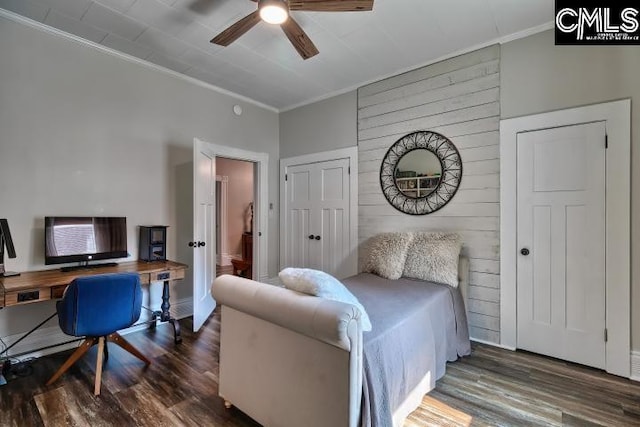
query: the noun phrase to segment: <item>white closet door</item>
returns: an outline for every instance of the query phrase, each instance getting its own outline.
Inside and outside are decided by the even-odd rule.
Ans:
[[[523,349],[599,368],[605,368],[605,123],[592,123],[523,133],[517,136],[517,202],[518,216],[517,237],[519,254],[517,265],[517,347]]]
[[[306,268],[318,268],[310,253],[310,224],[313,206],[313,197],[312,176],[315,170],[314,165],[307,164],[289,167],[287,172],[286,211],[286,230],[282,231],[286,233],[286,260],[283,266],[292,266]]]
[[[313,210],[314,214],[313,233],[316,237],[310,242],[314,251],[314,256],[317,260],[316,264],[319,269],[338,277],[347,277],[349,268],[345,264],[348,258],[349,244],[349,215],[350,199],[349,176],[349,159],[339,159],[315,164],[316,171],[314,175],[318,190],[316,198],[316,206]]]
[[[286,168],[285,199],[285,245],[283,266],[302,267],[321,270],[338,277],[345,277],[350,274],[347,263],[350,241],[350,197],[349,158],[340,159],[290,166]]]

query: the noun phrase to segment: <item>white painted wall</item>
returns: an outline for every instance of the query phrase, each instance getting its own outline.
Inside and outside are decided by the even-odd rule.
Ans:
[[[362,87],[358,92],[359,205],[359,239],[361,243],[375,234],[387,231],[432,230],[450,230],[460,232],[464,242],[463,253],[471,258],[471,269],[467,308],[469,313],[470,333],[473,338],[499,343],[499,139],[499,76],[500,48],[496,45],[422,68]],[[417,130],[431,130],[449,137],[459,150],[463,163],[463,178],[458,192],[449,204],[433,214],[422,216],[406,215],[393,208],[383,196],[379,182],[379,171],[382,159],[389,147],[404,135]]]
[[[554,46],[554,31],[548,31],[502,45],[501,62],[501,118],[508,118],[626,98],[632,98],[631,200],[632,204],[631,226],[632,240],[631,302],[632,306],[632,349],[640,350],[640,199],[636,192],[640,185],[640,149],[636,148],[640,141],[640,108],[635,104],[640,103],[640,49],[636,46]]]
[[[386,229],[431,227],[470,228],[477,241],[492,241],[498,237],[499,221],[497,214],[499,202],[498,137],[498,119],[513,117],[632,97],[632,123],[640,123],[640,108],[633,108],[633,103],[640,100],[640,81],[637,76],[640,65],[640,53],[636,47],[606,46],[555,46],[552,30],[503,44],[500,48],[498,72],[477,77],[485,82],[491,80],[499,97],[499,113],[488,117],[464,121],[462,114],[470,112],[466,107],[449,114],[445,119],[460,122],[445,126],[443,133],[453,139],[463,158],[465,171],[461,189],[449,206],[442,210],[443,219],[437,214],[408,220],[388,205],[379,191],[377,177],[380,160],[389,146],[404,133],[422,126],[439,126],[438,122],[417,118],[400,132],[394,129],[390,135],[375,135],[384,127],[402,120],[405,107],[430,109],[440,104],[423,100],[427,96],[458,103],[464,100],[464,90],[455,95],[449,92],[452,88],[415,90],[415,86],[401,84],[404,76],[427,76],[455,58],[379,82],[361,89],[359,100],[351,102],[348,94],[292,110],[280,115],[280,145],[282,157],[328,150],[355,131],[352,104],[360,109],[360,180],[359,189],[360,211],[360,241],[378,226]],[[634,188],[640,187],[640,150],[632,149],[632,348],[640,351],[640,310],[634,309],[640,305],[640,274],[640,197],[633,197]],[[499,289],[499,275],[498,242],[487,246],[481,257],[472,262],[472,282],[487,288]],[[494,294],[474,301],[470,320],[487,326],[483,336],[498,343],[499,319],[499,303]],[[368,92],[395,88],[398,96],[377,106],[376,96]],[[454,136],[451,130],[464,123],[467,135]],[[632,126],[632,143],[640,141],[640,126]],[[387,122],[367,124],[377,116],[385,117]],[[423,117],[444,117],[424,112]],[[455,203],[458,213],[451,215]],[[362,114],[365,108],[372,119]],[[442,73],[441,79],[446,79],[450,74]],[[337,129],[344,138],[335,137]],[[362,101],[368,95],[371,101]]]
[[[43,231],[45,215],[126,215],[128,222],[128,245],[132,260],[137,258],[138,245],[137,224],[168,224],[168,258],[190,263],[192,251],[186,244],[192,239],[193,170],[192,157],[193,138],[198,137],[219,144],[270,153],[269,201],[278,206],[279,123],[278,114],[149,67],[131,62],[77,42],[0,17],[0,217],[9,219],[18,258],[7,262],[7,269],[20,271],[44,268]],[[0,336],[4,337],[27,330],[56,310],[53,303],[40,303],[0,310]],[[269,274],[276,275],[278,258],[278,214],[269,217]],[[174,299],[188,299],[192,295],[190,275],[173,290]],[[233,104],[242,104],[243,116],[235,116],[232,111]]]
[[[357,145],[357,92],[353,91],[285,112],[280,114],[280,157],[285,158],[349,147]]]
[[[457,84],[439,88],[430,84],[470,72],[446,67],[478,56],[474,52],[379,82],[355,91],[279,114],[248,104],[186,81],[0,17],[0,218],[9,218],[19,259],[6,261],[9,270],[43,268],[43,216],[48,215],[126,215],[129,222],[129,250],[137,258],[137,224],[164,223],[169,225],[169,257],[189,262],[192,220],[191,143],[194,135],[215,143],[270,153],[270,199],[276,209],[269,219],[269,276],[277,273],[278,233],[278,159],[357,145],[360,124],[360,241],[366,239],[373,229],[424,228],[462,230],[472,258],[471,284],[477,286],[477,297],[470,305],[473,336],[497,342],[499,273],[498,246],[498,117],[506,118],[629,97],[640,101],[640,55],[636,47],[555,47],[551,31],[503,44],[498,55],[493,47],[479,52],[492,52],[497,69],[475,69],[479,74],[466,85]],[[408,219],[386,203],[377,183],[379,162],[389,146],[406,132],[421,128],[437,130],[450,137],[460,150],[465,170],[462,185],[453,202],[436,214]],[[50,302],[0,310],[0,336],[19,333],[56,310]],[[632,307],[640,307],[640,261],[640,211],[640,198],[632,196]],[[640,310],[632,310],[632,347],[640,350]],[[640,185],[640,150],[632,150],[632,189]],[[472,106],[468,87],[483,84],[484,103]],[[178,299],[190,297],[191,285],[187,280],[173,292]],[[232,105],[241,103],[245,112],[239,117],[232,114]],[[640,123],[640,109],[632,107],[632,123]],[[632,128],[632,144],[640,140],[640,128]],[[410,121],[402,124],[402,115],[413,114]],[[499,108],[492,96],[500,92]],[[429,109],[445,105],[440,112]],[[391,100],[385,94],[399,94]]]

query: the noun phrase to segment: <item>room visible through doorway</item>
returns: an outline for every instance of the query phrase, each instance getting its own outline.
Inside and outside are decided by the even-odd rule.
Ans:
[[[254,217],[254,194],[255,170],[253,162],[220,157],[216,157],[216,276],[223,274],[235,274],[250,278],[252,277],[253,239]]]

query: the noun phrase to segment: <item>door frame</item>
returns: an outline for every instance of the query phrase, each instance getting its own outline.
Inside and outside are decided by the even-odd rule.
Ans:
[[[220,253],[216,253],[216,263],[222,266],[227,266],[231,265],[231,255],[227,253],[228,248],[227,233],[227,215],[228,185],[228,176],[224,176],[216,175],[216,182],[220,182],[220,199],[221,203],[220,210],[220,216],[219,221],[221,238],[220,236]]]
[[[258,244],[253,244],[253,275],[255,280],[264,280],[268,279],[268,254],[267,250],[268,238],[268,190],[268,169],[269,157],[268,153],[251,151],[238,148],[209,142],[195,138],[200,144],[205,144],[209,153],[216,157],[222,157],[237,160],[248,161],[255,164],[254,183],[254,222],[253,227],[254,233],[254,237],[258,237]]]
[[[604,121],[608,140],[605,169],[606,181],[605,194],[606,224],[605,257],[606,327],[608,331],[608,339],[605,344],[606,372],[630,378],[631,350],[630,265],[630,232],[631,160],[630,155],[631,131],[631,99],[616,101],[502,120],[500,124],[500,208],[501,212],[500,233],[500,326],[501,346],[515,350],[517,343],[517,189],[517,134],[525,132],[581,124]]]
[[[286,205],[287,183],[285,176],[287,168],[293,166],[328,161],[349,158],[350,201],[350,207],[349,229],[350,235],[349,256],[347,262],[349,266],[350,275],[355,275],[358,271],[358,168],[358,150],[357,146],[286,158],[280,159],[280,257],[279,268],[283,269],[286,252]]]

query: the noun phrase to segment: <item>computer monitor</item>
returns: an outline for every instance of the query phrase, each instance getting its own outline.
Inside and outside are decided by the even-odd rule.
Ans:
[[[0,219],[0,277],[5,276],[13,276],[18,275],[18,273],[6,272],[4,266],[4,261],[5,247],[9,259],[10,258],[16,258],[16,254],[7,219]]]
[[[61,217],[45,217],[45,265],[76,262],[85,263],[93,261],[128,257],[127,242],[127,229],[125,217]],[[75,269],[73,266],[68,269]]]

